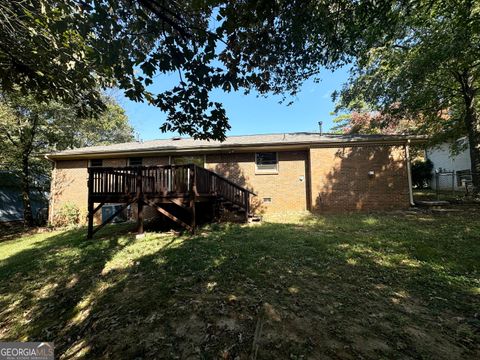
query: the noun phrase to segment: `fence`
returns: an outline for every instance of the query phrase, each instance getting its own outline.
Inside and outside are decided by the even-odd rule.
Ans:
[[[453,195],[459,194],[468,195],[472,192],[473,188],[472,181],[472,175],[470,170],[454,171],[436,170],[433,175],[431,187],[435,190],[438,199],[439,193],[451,193]]]

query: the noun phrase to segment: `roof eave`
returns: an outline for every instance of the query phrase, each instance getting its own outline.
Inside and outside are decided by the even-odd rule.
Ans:
[[[286,144],[281,142],[252,144],[229,144],[214,146],[207,145],[201,146],[182,147],[156,148],[134,149],[126,150],[104,151],[57,153],[46,154],[45,157],[50,160],[59,160],[80,159],[104,157],[110,158],[115,157],[119,157],[145,155],[145,156],[166,155],[189,153],[200,151],[206,153],[222,151],[254,151],[263,150],[267,148],[273,150],[284,150],[305,149],[313,147],[350,146],[372,145],[376,144],[381,145],[404,145],[409,139],[411,144],[418,144],[427,142],[427,137],[423,136],[398,136],[394,137],[388,137],[372,139],[365,139],[359,140],[358,138],[344,139],[331,139],[328,141],[314,141],[291,143]]]

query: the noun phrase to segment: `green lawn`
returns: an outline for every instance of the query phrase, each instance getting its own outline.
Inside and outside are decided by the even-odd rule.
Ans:
[[[312,217],[300,215],[252,226],[222,225],[204,229],[195,236],[154,233],[137,240],[126,225],[112,225],[103,230],[91,241],[85,240],[85,229],[34,234],[0,240],[0,340],[54,341],[59,358],[142,359],[146,358],[189,359],[480,359],[480,211],[469,211],[460,213],[431,215],[409,213]]]
[[[458,190],[453,192],[450,190],[441,190],[437,193],[434,189],[414,189],[413,196],[415,201],[428,201],[435,200],[456,202],[459,200],[469,200],[466,198],[466,194],[465,190]]]

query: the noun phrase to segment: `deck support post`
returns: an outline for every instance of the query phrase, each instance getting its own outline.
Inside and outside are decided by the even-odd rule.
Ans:
[[[87,239],[92,239],[93,235],[93,222],[94,214],[93,203],[89,198],[88,203],[88,228]]]
[[[159,206],[152,201],[147,200],[146,203],[151,207],[155,209],[159,212],[164,215],[168,218],[176,222],[188,230],[192,232],[193,232],[193,230],[191,226],[180,219],[165,209],[160,206]]]
[[[217,201],[213,201],[211,205],[212,205],[211,208],[212,213],[211,214],[211,219],[212,221],[216,221],[217,219],[217,205],[218,207]]]
[[[191,208],[192,220],[191,222],[192,234],[195,234],[196,228],[196,203],[194,198],[191,202]]]
[[[189,176],[190,184],[192,185],[191,196],[192,196],[191,201],[191,210],[192,218],[191,225],[192,231],[191,229],[192,234],[195,234],[196,228],[196,197],[198,196],[197,181],[197,167],[193,166],[193,171],[189,171]],[[190,191],[190,188],[187,189]]]
[[[144,214],[143,210],[144,206],[144,201],[142,185],[142,169],[139,167],[137,170],[136,185],[137,189],[137,235],[143,235],[144,231]]]
[[[91,195],[93,192],[93,183],[94,179],[93,175],[90,170],[89,168],[88,171],[88,179],[87,183],[88,191],[88,226],[87,239],[92,239],[93,235],[93,225],[94,209],[94,205],[92,200]]]
[[[112,214],[106,219],[98,226],[94,229],[93,230],[93,225],[92,227],[93,231],[92,232],[92,236],[110,222],[123,211],[132,203],[136,200],[134,199],[130,200],[121,206],[117,211]],[[98,208],[93,210],[93,213],[94,215],[98,209],[100,209],[103,204],[103,203],[96,207]],[[93,214],[92,216],[93,219]]]
[[[144,206],[144,202],[143,199],[139,199],[137,203],[137,235],[142,235],[144,232],[144,214],[143,210]]]
[[[245,211],[245,223],[248,223],[249,216],[250,210],[250,194],[248,193],[246,194]]]

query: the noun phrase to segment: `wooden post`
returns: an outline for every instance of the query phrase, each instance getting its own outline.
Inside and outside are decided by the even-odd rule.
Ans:
[[[94,175],[90,169],[88,171],[88,176],[89,176],[87,184],[88,184],[88,226],[87,239],[92,239],[93,235],[93,223],[94,209],[94,205],[92,200],[93,186],[93,175]]]
[[[192,170],[194,171],[189,171],[189,172],[188,176],[190,177],[189,182],[191,185],[191,189],[189,188],[188,190],[193,196],[194,197],[198,194],[197,189],[197,173],[195,165]]]
[[[192,220],[191,225],[192,229],[192,233],[195,234],[196,228],[196,207],[195,202],[197,194],[198,194],[197,189],[197,175],[196,166],[193,166],[193,171],[190,171],[189,175],[191,178],[190,182],[192,185],[192,191],[190,192],[191,200],[191,206]]]
[[[137,203],[137,235],[142,235],[144,232],[144,215],[143,210],[144,204],[143,199],[139,199]]]
[[[250,210],[250,193],[246,192],[245,195],[246,199],[245,206],[245,222],[248,223],[249,214]]]
[[[192,229],[192,233],[195,234],[196,228],[196,204],[194,198],[192,201],[192,221],[191,225]]]
[[[87,239],[92,239],[93,235],[93,203],[89,197],[88,202],[88,228]]]
[[[211,208],[212,212],[211,217],[211,221],[216,221],[217,219],[217,207],[218,205],[217,200],[215,200],[211,202]]]
[[[142,188],[142,168],[138,166],[137,171],[137,176],[136,180],[137,190],[137,235],[143,235],[144,231],[144,215],[143,211],[144,203]]]

